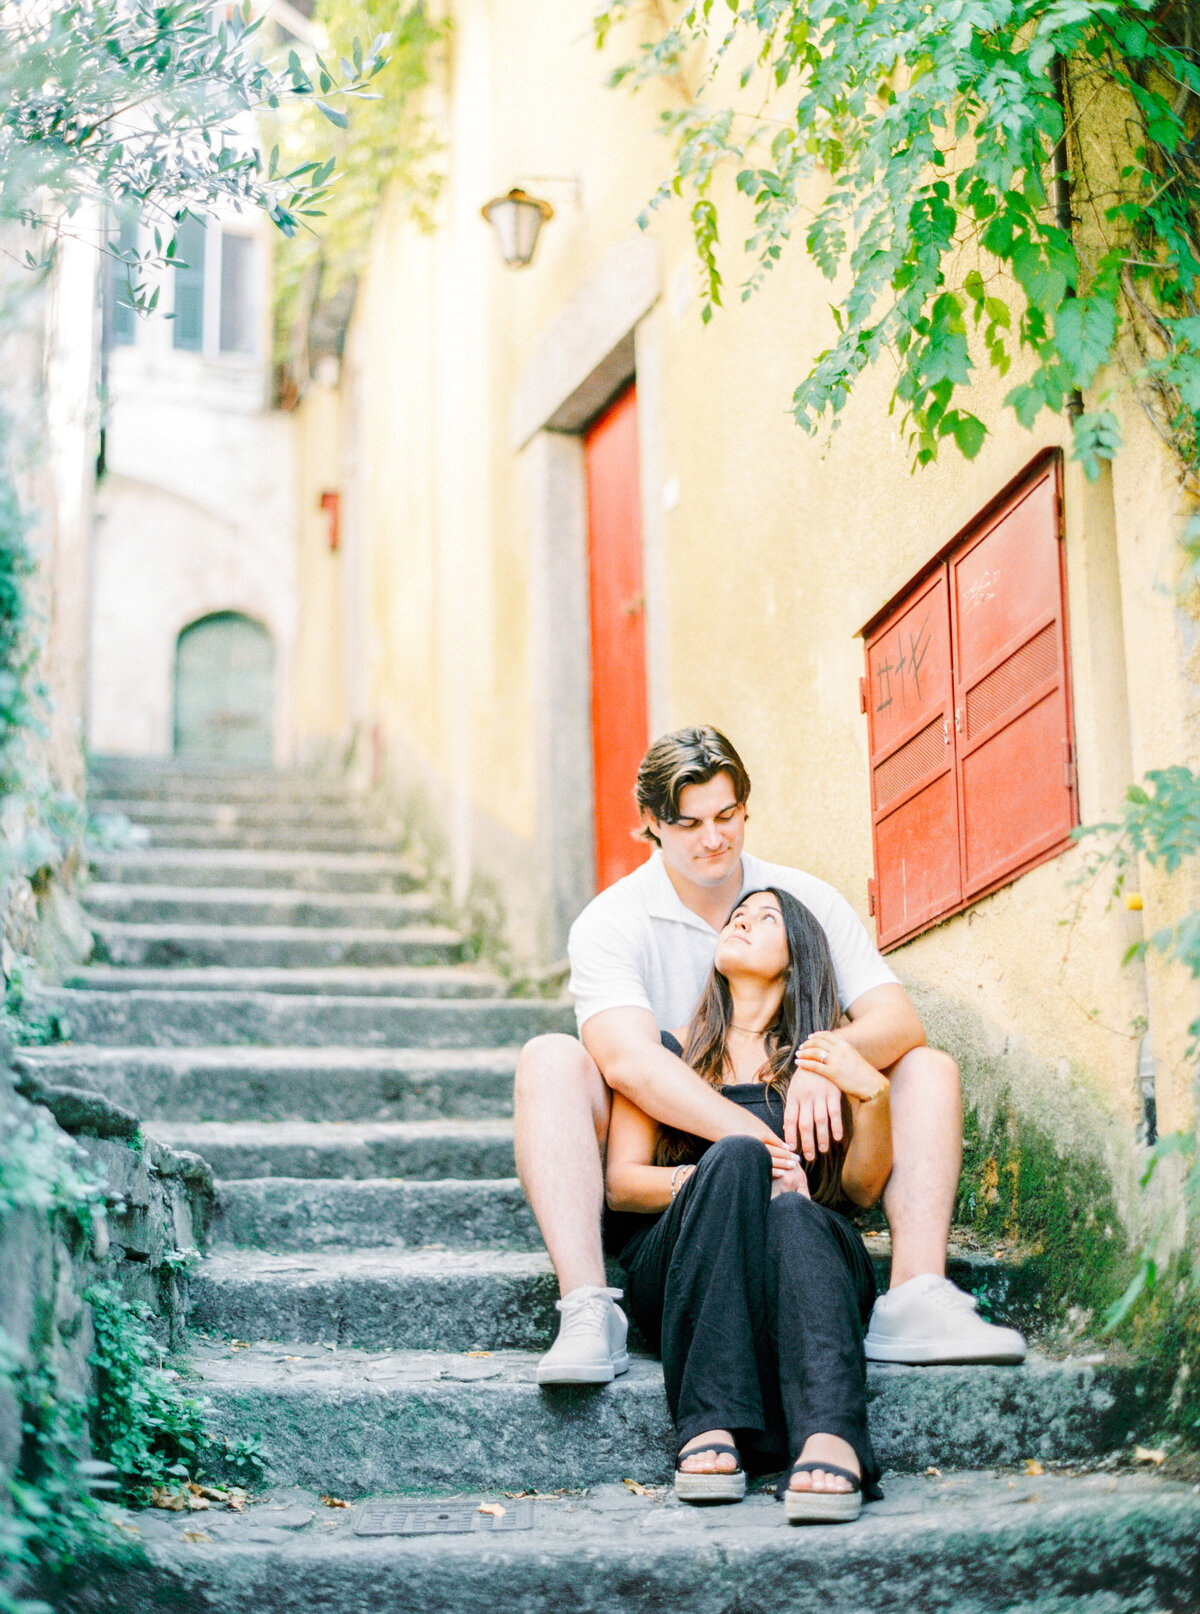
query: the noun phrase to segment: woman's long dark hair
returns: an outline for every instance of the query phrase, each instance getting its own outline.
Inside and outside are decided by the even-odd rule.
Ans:
[[[789,958],[781,1005],[765,1036],[765,1060],[756,1077],[783,1103],[793,1072],[796,1051],[815,1031],[835,1028],[841,1015],[832,957],[825,932],[811,911],[788,891],[773,887],[762,887],[779,902]],[[727,1042],[734,1011],[729,986],[715,965],[684,1036],[683,1060],[714,1088],[721,1088],[727,1065]],[[843,1140],[807,1166],[811,1197],[821,1203],[832,1203],[840,1197],[841,1167],[850,1128],[849,1108],[843,1096]],[[689,1134],[663,1128],[656,1152],[657,1164],[671,1165],[695,1159],[703,1143]],[[731,915],[755,892],[746,892],[735,905]]]

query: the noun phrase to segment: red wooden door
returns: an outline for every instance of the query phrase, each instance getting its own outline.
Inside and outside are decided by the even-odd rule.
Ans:
[[[597,889],[603,889],[645,860],[646,847],[631,837],[638,821],[633,794],[637,767],[648,743],[642,547],[636,391],[631,385],[584,434],[588,509],[592,674],[592,731]]]
[[[969,898],[1067,840],[1076,819],[1074,777],[1068,702],[1061,542],[1059,536],[1056,475],[1052,466],[950,562],[963,853],[964,898]]]
[[[873,822],[875,848],[877,929],[880,945],[888,945],[959,902],[961,895],[959,838],[953,734],[953,690],[950,660],[950,616],[946,571],[942,567],[870,641],[867,651]]]

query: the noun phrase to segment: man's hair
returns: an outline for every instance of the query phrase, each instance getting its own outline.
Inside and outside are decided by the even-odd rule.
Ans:
[[[744,764],[730,741],[713,726],[703,725],[681,729],[661,737],[652,744],[639,764],[635,793],[638,808],[664,823],[676,823],[680,817],[679,796],[687,786],[706,783],[722,772],[728,773],[738,804],[748,801],[751,785]],[[658,844],[658,839],[648,827],[640,831],[642,837]]]

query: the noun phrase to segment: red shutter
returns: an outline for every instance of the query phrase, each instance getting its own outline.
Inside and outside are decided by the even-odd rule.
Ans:
[[[879,946],[891,947],[1064,848],[1078,819],[1069,689],[1058,459],[1036,471],[988,514],[914,590],[907,592],[867,636],[866,704],[869,720],[875,872],[873,891]]]
[[[942,567],[871,636],[867,643],[867,697],[872,768],[872,804],[876,878],[875,907],[879,944],[888,946],[958,904],[961,898],[959,836],[952,728],[953,694],[950,658],[950,618],[946,567]]]
[[[950,561],[960,817],[963,852],[963,898],[967,901],[1064,844],[1077,818],[1068,702],[1062,548],[1059,538],[1057,463],[1022,488]]]

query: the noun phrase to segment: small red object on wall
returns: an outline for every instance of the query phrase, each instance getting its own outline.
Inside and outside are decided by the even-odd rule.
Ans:
[[[339,550],[340,534],[340,493],[328,490],[321,493],[319,501],[319,508],[329,514],[329,547],[331,551]]]

